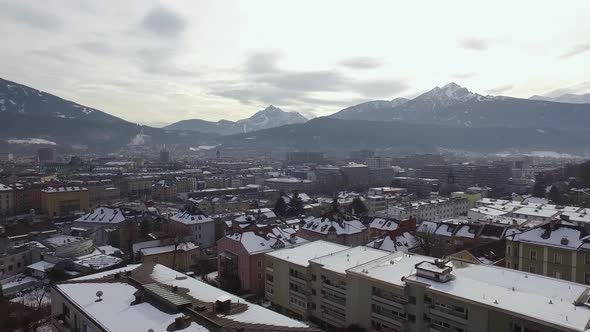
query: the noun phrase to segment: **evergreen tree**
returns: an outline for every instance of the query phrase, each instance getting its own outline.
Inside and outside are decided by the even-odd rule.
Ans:
[[[287,205],[283,198],[283,193],[281,193],[281,194],[276,202],[274,207],[274,211],[277,216],[282,217],[286,215],[287,211]]]
[[[553,185],[550,190],[549,195],[549,199],[555,204],[560,204],[561,200],[561,195],[559,189],[556,187],[558,186]]]
[[[368,213],[368,209],[360,197],[355,197],[351,203],[352,213],[356,215],[364,215]]]
[[[546,184],[544,179],[543,176],[538,175],[535,179],[535,183],[531,194],[535,197],[544,198],[545,196],[545,192]]]
[[[291,199],[289,203],[289,215],[293,216],[297,216],[303,213],[304,211],[304,205],[302,200],[299,196],[298,192],[294,192]]]

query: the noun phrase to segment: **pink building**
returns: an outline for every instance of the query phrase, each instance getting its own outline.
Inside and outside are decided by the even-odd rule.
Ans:
[[[266,234],[257,233],[253,231],[232,234],[224,237],[217,241],[218,259],[218,278],[222,285],[231,288],[237,288],[254,293],[263,293],[265,273],[264,254],[274,250],[306,242],[306,241],[294,235],[296,230],[289,228],[282,228],[276,227]]]

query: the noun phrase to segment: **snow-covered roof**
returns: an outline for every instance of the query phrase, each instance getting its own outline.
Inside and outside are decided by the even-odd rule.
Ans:
[[[368,243],[367,246],[377,249],[390,252],[394,252],[398,251],[407,252],[411,249],[416,248],[419,244],[418,239],[414,236],[407,232],[402,233],[404,234],[399,235],[394,238],[388,235],[384,237],[376,239]]]
[[[447,282],[439,282],[414,275],[405,277],[406,282],[417,282],[428,285],[429,291],[444,293],[449,296],[462,298],[471,302],[475,302],[499,310],[506,310],[512,314],[529,317],[552,325],[577,331],[586,331],[590,318],[590,311],[587,306],[573,304],[579,302],[582,295],[587,296],[582,302],[587,302],[588,288],[584,285],[510,269],[500,268],[495,266],[472,264],[456,260],[452,260],[450,264],[453,268],[452,273],[455,277]]]
[[[529,216],[533,216],[546,218],[550,218],[558,214],[559,214],[559,212],[555,210],[538,208],[532,207],[524,207],[517,210],[513,211],[513,213],[521,215]]]
[[[102,253],[107,255],[122,254],[122,251],[118,248],[114,247],[110,245],[106,245],[102,246],[99,246],[98,248]]]
[[[419,226],[417,230],[417,232],[425,233],[434,234],[439,225],[438,223],[429,221],[423,221]]]
[[[309,180],[303,180],[298,178],[292,177],[276,177],[274,178],[269,178],[265,179],[265,182],[276,183],[304,183],[308,184],[313,182]]]
[[[58,234],[42,240],[54,247],[57,247],[69,245],[69,244],[86,240],[85,238],[81,237],[70,236],[68,235]]]
[[[349,272],[357,274],[380,281],[400,286],[405,284],[401,277],[406,277],[414,273],[415,273],[415,265],[424,261],[434,261],[435,258],[418,255],[412,255],[398,251],[392,254],[380,258],[371,262],[357,266],[348,270]]]
[[[358,246],[349,249],[333,253],[317,258],[310,260],[310,262],[322,265],[323,268],[337,273],[344,274],[347,269],[366,263],[389,254],[387,252],[363,246]]]
[[[330,242],[319,240],[292,247],[277,250],[266,254],[268,256],[286,261],[300,266],[307,267],[310,260],[326,255],[348,249],[349,247]]]
[[[93,318],[108,331],[113,331],[144,332],[152,329],[155,331],[166,331],[169,325],[174,323],[175,318],[182,316],[182,313],[174,314],[169,314],[159,310],[148,302],[144,302],[134,305],[130,305],[135,299],[134,293],[137,292],[137,288],[125,283],[68,283],[56,285],[56,288],[67,296],[70,300]],[[182,331],[191,332],[205,332],[210,330],[193,322],[190,326]],[[103,291],[102,300],[97,302],[96,291]]]
[[[475,237],[480,229],[481,229],[481,225],[469,224],[463,224],[461,225],[460,225],[458,230],[456,231],[455,236],[459,237],[470,238],[475,238]]]
[[[378,229],[382,230],[391,231],[395,230],[398,228],[398,224],[394,221],[392,220],[388,220],[381,218],[375,218],[370,224],[370,228]]]
[[[99,207],[86,214],[75,220],[75,222],[105,223],[106,224],[118,224],[125,221],[125,217],[121,209],[117,208]]]
[[[6,185],[0,183],[0,191],[11,191],[14,190],[10,187]]]
[[[151,247],[144,248],[139,250],[141,254],[145,256],[166,253],[175,251],[175,245],[171,243],[171,245]],[[181,242],[176,248],[176,250],[183,251],[188,251],[193,250],[198,248],[198,246],[191,242]]]
[[[205,215],[200,214],[198,215],[193,215],[188,212],[180,212],[175,214],[169,219],[171,220],[182,223],[188,225],[192,225],[202,223],[213,222],[213,219]]]
[[[247,309],[245,311],[235,314],[223,316],[224,318],[243,323],[264,324],[287,327],[300,328],[309,327],[303,323],[257,305],[252,304],[236,296],[215,287],[193,278],[178,278],[178,276],[183,274],[162,265],[155,265],[150,277],[161,284],[176,286],[180,288],[189,290],[187,295],[199,301],[213,303],[222,296],[226,296],[230,298],[232,303],[243,303],[247,305]]]
[[[329,218],[319,217],[317,218],[307,218],[305,221],[305,225],[301,228],[307,231],[324,234],[328,234],[330,231],[334,231],[338,235],[342,235],[357,234],[367,229],[360,221],[355,219],[347,221],[348,220],[334,221]]]
[[[40,191],[47,193],[67,192],[73,192],[86,191],[89,189],[82,187],[49,187],[44,189],[43,189]]]
[[[515,241],[527,242],[537,244],[570,249],[574,250],[578,248],[582,243],[581,237],[582,233],[579,229],[561,226],[552,231],[549,231],[548,227],[540,227],[529,230],[519,234],[514,237]]]
[[[251,255],[256,254],[267,252],[273,250],[271,242],[267,239],[263,237],[258,235],[254,232],[250,231],[251,232],[236,233],[226,236],[226,238],[236,241],[241,243],[246,251]]]
[[[96,255],[79,257],[74,263],[83,266],[98,270],[103,269],[117,265],[121,263],[122,259],[120,258],[103,254],[98,254]]]
[[[38,271],[44,272],[49,269],[53,268],[55,265],[56,264],[52,263],[41,260],[28,266],[27,267],[27,268]]]
[[[472,212],[478,213],[490,216],[501,216],[505,215],[509,212],[500,210],[490,207],[476,207],[469,210]]]

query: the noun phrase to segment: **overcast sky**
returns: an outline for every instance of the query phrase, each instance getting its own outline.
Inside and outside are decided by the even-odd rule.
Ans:
[[[193,118],[212,120],[245,118],[269,104],[291,111],[298,111],[309,117],[329,114],[362,101],[410,96],[453,81],[475,92],[525,97],[564,88],[569,92],[590,92],[590,1],[472,1],[345,1],[339,0],[255,1],[195,0],[177,1],[125,0],[57,1],[0,0],[0,29],[2,36],[0,51],[0,77],[28,85],[132,121],[155,125]]]

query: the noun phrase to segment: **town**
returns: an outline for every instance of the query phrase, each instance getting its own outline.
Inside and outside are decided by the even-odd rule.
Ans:
[[[51,147],[42,147],[32,155],[0,154],[0,270],[2,306],[0,329],[30,331],[45,327],[54,331],[361,331],[585,331],[590,324],[590,163],[578,159],[520,156],[470,160],[456,155],[431,154],[382,157],[369,150],[353,151],[347,158],[334,159],[321,152],[288,152],[282,156],[241,159],[225,157],[222,148],[206,149],[197,156],[176,155],[167,149],[141,155],[100,156],[63,154]]]

